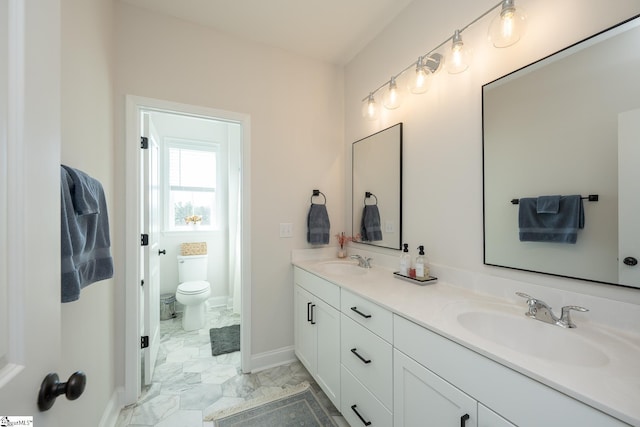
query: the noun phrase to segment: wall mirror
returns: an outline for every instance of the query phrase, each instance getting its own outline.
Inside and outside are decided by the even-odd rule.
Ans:
[[[640,104],[640,18],[638,16],[483,86],[484,258],[485,264],[611,284],[640,287],[640,265],[632,265],[640,259]],[[518,211],[523,204],[514,201],[524,198],[535,198],[549,195],[598,195],[598,201],[583,200],[584,228],[578,229],[576,244],[520,241]]]
[[[353,235],[360,233],[362,243],[400,250],[402,237],[402,122],[352,143],[352,225]]]

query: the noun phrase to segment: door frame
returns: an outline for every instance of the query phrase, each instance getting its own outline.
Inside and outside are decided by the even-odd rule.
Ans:
[[[140,249],[140,239],[141,191],[140,172],[141,153],[139,137],[140,128],[139,113],[141,109],[162,111],[216,119],[223,119],[239,123],[242,127],[241,145],[242,165],[241,183],[242,191],[241,236],[242,247],[241,272],[241,368],[244,373],[251,372],[251,258],[250,185],[250,115],[132,95],[126,95],[125,126],[125,182],[131,185],[126,185],[125,214],[125,260],[138,260]],[[125,311],[124,356],[125,368],[123,405],[136,403],[141,391],[140,344],[140,292],[139,288],[140,268],[139,262],[125,262]]]

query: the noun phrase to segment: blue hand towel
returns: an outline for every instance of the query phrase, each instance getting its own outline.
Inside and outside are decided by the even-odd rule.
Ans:
[[[105,196],[100,182],[77,170],[63,166],[61,170],[61,299],[63,303],[74,301],[79,298],[81,289],[92,283],[113,277],[113,262],[110,251],[109,228]]]
[[[361,223],[361,237],[362,241],[378,241],[382,240],[381,222],[378,207],[377,205],[365,205],[363,211]]]
[[[544,242],[569,243],[575,244],[577,240],[577,235],[578,229],[584,228],[584,215],[583,202],[580,195],[573,195],[569,196],[560,196],[559,203],[558,213],[537,213],[537,198],[523,198],[519,200],[519,241]]]
[[[314,204],[312,203],[308,214],[307,223],[308,228],[307,233],[307,242],[311,244],[328,244],[330,236],[330,223],[326,207],[324,204]]]
[[[537,198],[537,214],[544,213],[548,213],[557,214],[559,210],[560,195],[556,195],[552,196],[541,196]]]

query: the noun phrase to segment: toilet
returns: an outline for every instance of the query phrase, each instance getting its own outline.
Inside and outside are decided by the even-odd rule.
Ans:
[[[210,284],[206,281],[207,277],[207,255],[196,255],[182,256],[177,256],[178,260],[178,274],[179,284],[176,293],[176,300],[185,306],[182,321],[182,326],[185,331],[190,331],[199,329],[204,327],[205,318],[206,302],[211,293]]]

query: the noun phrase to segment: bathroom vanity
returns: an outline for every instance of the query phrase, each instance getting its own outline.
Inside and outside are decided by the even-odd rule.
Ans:
[[[512,299],[499,298],[441,280],[435,284],[420,286],[393,278],[393,270],[377,266],[367,270],[351,262],[294,260],[295,318],[295,352],[351,426],[422,426],[426,425],[483,427],[562,425],[603,427],[608,426],[640,425],[640,336],[590,321],[588,312],[575,316],[576,329],[568,329],[527,318],[525,301],[514,295]]]

